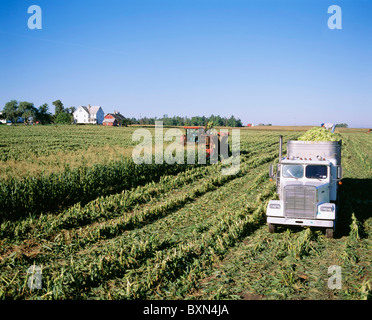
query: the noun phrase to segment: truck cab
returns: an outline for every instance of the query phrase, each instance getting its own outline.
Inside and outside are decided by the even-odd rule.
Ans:
[[[326,228],[326,237],[333,237],[333,233],[335,229],[335,223],[337,215],[337,193],[339,182],[342,177],[342,169],[338,162],[338,152],[332,154],[322,151],[318,144],[314,144],[302,143],[305,141],[294,141],[291,146],[287,144],[287,157],[281,158],[276,167],[276,174],[274,174],[274,166],[270,164],[270,176],[276,179],[279,200],[271,200],[268,205],[266,213],[268,226],[270,232],[275,232],[275,225],[293,225],[322,227]]]

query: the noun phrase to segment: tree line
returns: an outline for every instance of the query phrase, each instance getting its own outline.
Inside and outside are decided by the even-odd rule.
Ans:
[[[49,124],[53,123],[60,124],[70,124],[74,122],[73,115],[76,108],[74,107],[65,108],[62,102],[58,100],[52,102],[55,108],[55,112],[53,115],[49,110],[49,105],[45,103],[37,108],[31,102],[23,101],[19,102],[15,100],[11,100],[5,104],[0,118],[8,120],[12,123],[17,123],[21,117],[24,123],[32,123]],[[145,117],[138,119],[134,118],[123,118],[123,124],[125,126],[133,124],[146,125],[154,125],[156,120],[163,121],[163,125],[170,126],[204,126],[208,123],[213,122],[213,126],[242,127],[242,122],[239,118],[235,118],[233,115],[229,118],[218,115],[212,115],[208,117],[204,116],[194,116],[190,118],[186,116],[182,117],[178,116],[169,117],[167,114],[160,118],[154,117]]]
[[[24,123],[37,122],[41,124],[49,124],[53,123],[62,124],[71,124],[73,121],[73,113],[76,109],[75,107],[65,108],[60,100],[57,100],[51,103],[55,106],[55,112],[53,115],[49,110],[49,105],[45,103],[37,108],[35,107],[33,103],[25,101],[18,102],[17,100],[11,100],[5,104],[2,113],[0,117],[9,121],[12,123],[18,123],[20,118],[21,118]]]
[[[74,121],[73,114],[76,109],[74,106],[65,108],[60,99],[52,102],[55,108],[55,112],[53,115],[49,110],[49,105],[46,103],[36,108],[33,103],[25,101],[18,102],[17,100],[11,100],[5,104],[0,119],[4,119],[8,120],[12,123],[17,123],[21,117],[24,123],[35,122],[42,124],[49,124],[53,123],[58,124],[72,124]],[[155,121],[162,121],[165,126],[204,126],[212,121],[214,126],[237,127],[242,127],[243,125],[241,120],[231,115],[229,118],[218,115],[212,115],[208,117],[204,116],[194,116],[190,118],[186,116],[181,117],[177,116],[170,117],[166,114],[159,118],[155,117],[131,118],[124,118],[122,124],[125,126],[133,124],[146,125],[155,125]],[[335,127],[348,128],[348,123],[340,123],[335,125]],[[270,126],[273,124],[267,124],[259,123],[258,126]]]
[[[339,123],[341,124],[336,124],[335,127],[338,128],[336,127],[341,128],[348,128],[349,127],[347,123]]]
[[[129,119],[131,124],[150,125],[154,125],[156,121],[162,121],[163,125],[170,126],[204,126],[208,123],[212,121],[214,126],[240,127],[243,127],[242,122],[239,118],[235,118],[233,115],[229,118],[225,117],[221,117],[220,115],[212,115],[208,117],[204,116],[194,116],[190,118],[186,116],[182,117],[178,116],[168,117],[170,116],[164,114],[162,118],[152,117],[146,117],[138,119],[134,118]]]

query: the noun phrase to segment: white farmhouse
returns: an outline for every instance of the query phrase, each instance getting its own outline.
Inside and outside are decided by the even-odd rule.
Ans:
[[[93,106],[87,105],[89,106],[81,106],[77,108],[73,114],[74,118],[74,123],[85,124],[102,124],[104,119],[104,112],[101,106]]]

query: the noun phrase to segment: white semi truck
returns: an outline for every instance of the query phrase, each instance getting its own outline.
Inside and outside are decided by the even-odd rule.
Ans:
[[[269,173],[271,178],[276,179],[279,200],[271,200],[268,204],[266,213],[268,226],[270,232],[275,232],[276,225],[292,225],[322,227],[326,229],[326,237],[332,238],[334,233],[338,207],[338,188],[342,178],[341,155],[341,149],[342,141],[303,141],[289,140],[287,143],[287,153],[286,157],[282,157],[282,136],[280,136],[279,143],[279,162],[276,166],[276,175],[274,172],[274,165],[270,165]]]

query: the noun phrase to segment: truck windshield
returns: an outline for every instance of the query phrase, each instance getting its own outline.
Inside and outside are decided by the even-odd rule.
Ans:
[[[323,165],[308,165],[306,168],[306,178],[315,179],[326,179],[327,177],[327,166]]]
[[[283,177],[286,178],[302,178],[303,176],[303,166],[301,165],[283,165]]]

